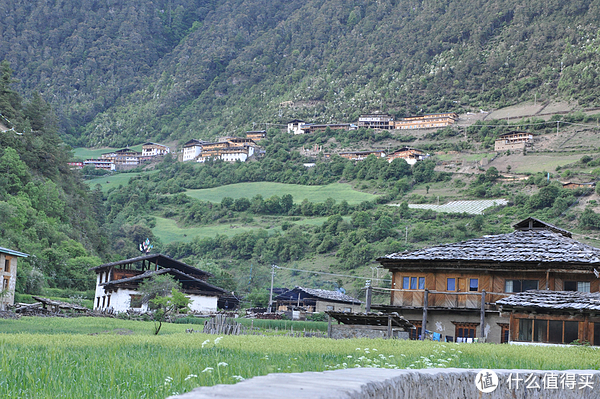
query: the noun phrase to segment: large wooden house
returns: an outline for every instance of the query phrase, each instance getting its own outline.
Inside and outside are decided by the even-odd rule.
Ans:
[[[102,311],[124,312],[129,310],[148,311],[148,303],[143,303],[139,287],[141,283],[156,276],[165,274],[171,276],[182,285],[181,291],[191,299],[190,310],[199,313],[212,313],[216,311],[218,298],[226,291],[210,284],[206,281],[211,274],[161,254],[150,254],[138,257],[105,264],[89,269],[97,274],[94,309]]]
[[[532,290],[599,292],[599,281],[594,271],[600,268],[600,249],[573,240],[570,232],[534,218],[529,218],[514,225],[515,231],[507,234],[492,235],[457,243],[447,244],[404,253],[393,253],[377,259],[383,266],[392,272],[391,305],[379,305],[372,308],[390,312],[397,312],[415,325],[414,338],[418,338],[425,320],[426,330],[440,334],[448,341],[471,342],[476,338],[490,342],[500,343],[509,341],[509,317],[500,313],[497,301],[512,294]]]

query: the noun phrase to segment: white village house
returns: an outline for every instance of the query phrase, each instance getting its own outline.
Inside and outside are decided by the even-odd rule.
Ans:
[[[94,310],[111,311],[118,313],[130,310],[147,311],[148,306],[142,302],[142,296],[138,290],[140,285],[143,281],[162,274],[168,274],[181,283],[182,287],[181,291],[191,299],[190,308],[195,313],[212,313],[217,311],[217,299],[226,291],[205,281],[213,275],[161,254],[151,254],[138,257],[101,265],[90,269],[96,272],[97,276],[94,305]]]

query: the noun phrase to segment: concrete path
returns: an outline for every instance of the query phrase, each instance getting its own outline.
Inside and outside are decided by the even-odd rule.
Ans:
[[[487,371],[468,369],[440,369],[398,370],[367,368],[355,368],[334,371],[272,374],[257,377],[232,385],[218,385],[211,387],[201,387],[182,395],[170,397],[176,399],[240,398],[333,399],[413,399],[442,398],[446,399],[479,398],[494,399],[509,398],[596,399],[600,397],[600,371],[594,370],[549,371],[531,370],[493,370],[497,377],[494,385],[494,378]],[[475,381],[479,381],[479,389]]]

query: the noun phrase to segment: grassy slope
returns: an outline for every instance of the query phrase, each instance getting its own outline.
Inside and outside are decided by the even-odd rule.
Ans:
[[[344,199],[350,204],[357,204],[361,202],[373,200],[377,197],[371,194],[360,192],[352,189],[350,185],[341,183],[337,183],[321,186],[307,186],[268,182],[259,182],[255,183],[240,183],[208,189],[193,190],[189,190],[185,193],[194,198],[205,201],[219,202],[225,197],[230,197],[235,199],[243,197],[251,198],[258,194],[262,195],[265,199],[274,195],[281,196],[285,194],[292,194],[295,203],[300,203],[304,199],[317,203],[323,202],[329,198],[334,198],[338,203]]]

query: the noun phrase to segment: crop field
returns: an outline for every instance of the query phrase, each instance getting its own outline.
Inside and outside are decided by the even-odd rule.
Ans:
[[[166,324],[158,337],[151,334],[151,323],[101,318],[86,318],[68,319],[23,317],[19,320],[0,320],[0,397],[45,397],[93,398],[102,397],[135,398],[164,398],[170,395],[187,392],[198,386],[235,383],[254,376],[272,373],[300,372],[359,367],[402,368],[424,368],[443,367],[539,369],[565,370],[570,369],[599,369],[600,358],[596,349],[582,346],[562,347],[532,347],[486,344],[453,344],[433,342],[358,339],[332,340],[321,338],[298,338],[278,336],[219,336],[184,332],[196,325]]]
[[[376,199],[375,195],[354,190],[349,184],[337,183],[321,186],[310,186],[268,182],[261,182],[259,183],[240,183],[208,189],[187,190],[186,194],[194,198],[205,201],[215,202],[219,202],[225,197],[230,197],[234,199],[245,197],[249,199],[259,194],[265,199],[274,195],[281,196],[287,194],[292,194],[295,203],[300,203],[305,199],[311,202],[320,203],[325,201],[329,198],[335,199],[337,203],[345,200],[350,204],[355,204]]]
[[[75,157],[82,160],[89,159],[94,159],[99,158],[102,154],[121,149],[122,148],[109,148],[91,149],[79,147],[74,149],[73,150]],[[143,151],[142,150],[142,144],[130,147],[129,148],[139,152]]]
[[[442,205],[428,204],[409,204],[408,207],[414,209],[429,209],[436,212],[457,213],[464,213],[477,215],[482,214],[484,210],[494,206],[505,205],[509,202],[505,199],[497,199],[493,200],[452,201]],[[395,206],[399,206],[399,204],[389,204]]]

